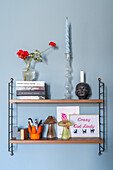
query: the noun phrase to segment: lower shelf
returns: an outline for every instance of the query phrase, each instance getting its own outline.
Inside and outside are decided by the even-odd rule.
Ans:
[[[104,140],[103,140],[99,138],[72,138],[68,140],[62,140],[58,138],[52,139],[42,138],[39,140],[32,140],[28,139],[24,140],[18,140],[14,139],[10,140],[10,143],[25,144],[63,144],[66,143],[64,144],[79,143],[104,143]]]

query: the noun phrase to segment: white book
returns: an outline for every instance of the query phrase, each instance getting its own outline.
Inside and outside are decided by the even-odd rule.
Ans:
[[[60,121],[68,119],[69,121],[69,115],[72,114],[79,114],[79,106],[66,106],[64,107],[57,107],[57,121],[60,122]],[[61,138],[63,129],[63,127],[57,125],[57,137],[60,138]]]
[[[45,84],[45,81],[16,81],[16,86],[43,86],[44,88]]]

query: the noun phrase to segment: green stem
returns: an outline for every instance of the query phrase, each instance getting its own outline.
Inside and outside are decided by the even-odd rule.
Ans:
[[[25,61],[24,59],[25,63],[27,66],[28,68],[28,64],[26,58]]]
[[[24,60],[27,66],[27,69],[25,73],[24,80],[25,81],[26,81],[27,73],[30,67],[32,59],[34,58],[32,56],[29,61],[29,66],[26,59],[26,61]]]
[[[31,62],[33,58],[32,56],[29,61],[28,70],[30,68]]]
[[[27,65],[27,70],[25,73],[24,77],[24,81],[26,81],[27,71],[29,70],[28,66],[29,68],[29,66],[26,59],[24,60],[26,65]]]
[[[52,46],[47,49],[41,52],[40,53],[40,54],[45,52],[51,48],[54,46]]]
[[[29,69],[29,68],[28,66],[26,72],[25,70],[24,81],[26,81],[27,73]]]
[[[26,81],[26,79],[27,73],[30,67],[32,59],[34,58],[34,56],[30,58],[29,63],[28,65],[26,58],[25,60],[24,60],[27,66],[27,71],[25,72],[24,81]],[[40,54],[38,55],[41,60],[42,58],[40,55],[42,53],[43,53],[52,48],[54,46],[52,46],[47,49],[41,52],[40,53]]]

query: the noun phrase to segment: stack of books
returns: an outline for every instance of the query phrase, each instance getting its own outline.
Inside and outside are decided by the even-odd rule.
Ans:
[[[16,81],[16,99],[45,99],[45,81]]]

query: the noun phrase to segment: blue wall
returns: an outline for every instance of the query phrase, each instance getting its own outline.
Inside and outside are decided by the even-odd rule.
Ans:
[[[36,169],[45,170],[65,170],[72,169],[83,170],[100,170],[113,169],[113,130],[112,126],[113,122],[113,92],[112,88],[113,84],[113,75],[112,71],[113,59],[113,0],[59,0],[55,1],[51,0],[21,0],[17,1],[13,0],[5,0],[0,2],[0,55],[1,53],[0,62],[0,76],[1,74],[0,83],[0,116],[1,120],[0,127],[0,170],[20,170],[20,168],[26,170]],[[7,142],[8,138],[8,124],[7,126],[8,118],[8,94],[7,85],[12,76],[15,80],[22,80],[21,71],[25,66],[25,63],[17,57],[16,53],[20,48],[31,52],[36,49],[41,51],[47,48],[49,41],[55,41],[59,47],[58,50],[52,50],[47,53],[47,63],[42,63],[36,64],[35,70],[40,73],[39,74],[38,80],[45,80],[48,85],[50,85],[51,99],[59,99],[64,98],[65,88],[65,68],[66,62],[64,52],[65,54],[65,19],[67,15],[71,23],[72,45],[72,65],[73,73],[72,71],[73,97],[77,99],[74,93],[74,89],[79,80],[79,76],[80,70],[84,70],[86,74],[86,80],[90,85],[92,89],[92,98],[98,98],[98,77],[101,77],[105,84],[106,88],[107,113],[106,120],[107,125],[106,132],[106,150],[100,158],[98,155],[98,145],[94,144],[78,144],[58,145],[54,144],[52,145],[44,144],[38,145],[22,144],[18,145],[14,155],[12,158],[7,150],[8,150]],[[48,115],[56,115],[56,106],[52,106],[43,108],[41,105],[39,108],[35,105],[29,107],[25,106],[18,106],[18,124],[27,126],[27,119],[30,115],[33,118],[41,118],[45,119]]]

